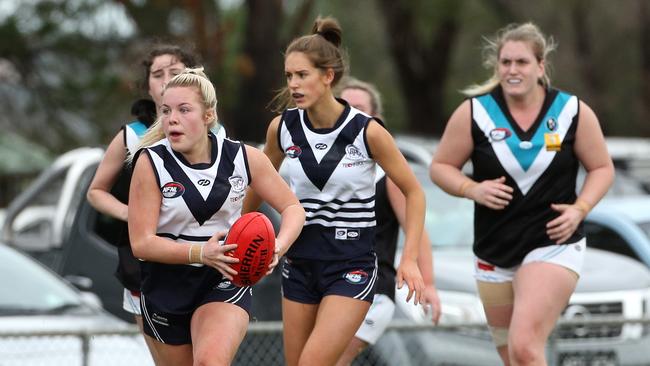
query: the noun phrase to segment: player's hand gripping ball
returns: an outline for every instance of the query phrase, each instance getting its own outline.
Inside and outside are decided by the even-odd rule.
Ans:
[[[226,253],[228,255],[240,259],[239,263],[230,264],[232,268],[236,270],[238,274],[234,276],[232,282],[237,286],[251,286],[258,282],[268,271],[268,266],[273,262],[275,246],[275,233],[271,222],[264,214],[257,212],[251,212],[241,216],[231,227],[225,240],[225,244],[238,244],[237,248]]]

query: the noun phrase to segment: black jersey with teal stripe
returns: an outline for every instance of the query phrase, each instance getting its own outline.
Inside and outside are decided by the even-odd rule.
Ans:
[[[506,105],[501,88],[497,88],[490,93],[471,98],[472,120],[472,134],[474,149],[471,157],[474,169],[474,180],[480,181],[506,176],[506,184],[514,188],[513,199],[504,210],[495,210],[476,204],[474,225],[475,233],[474,252],[480,258],[501,267],[509,267],[520,264],[526,254],[535,248],[555,244],[546,233],[546,224],[559,215],[550,208],[552,203],[573,203],[576,198],[576,179],[579,163],[574,151],[574,145],[579,113],[579,101],[576,97],[555,89],[548,89],[541,111],[532,126],[525,132],[514,121]],[[585,237],[581,225],[568,242],[573,242]]]

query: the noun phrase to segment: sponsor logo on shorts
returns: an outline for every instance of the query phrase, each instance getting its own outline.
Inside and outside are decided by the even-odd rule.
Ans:
[[[346,157],[351,160],[359,160],[364,159],[364,156],[360,150],[355,146],[351,144],[348,144],[345,149],[346,153]]]
[[[236,286],[231,283],[231,281],[227,280],[225,280],[216,285],[215,288],[216,289],[224,291],[230,291],[236,289]]]
[[[319,150],[323,150],[327,149],[328,145],[324,143],[318,143],[315,145],[315,149]]]
[[[360,236],[360,232],[359,229],[337,228],[335,230],[335,239],[338,240],[358,240]]]
[[[197,184],[200,186],[208,186],[210,184],[210,180],[206,179],[201,179],[197,181]]]
[[[232,188],[233,192],[238,193],[240,193],[244,191],[245,187],[244,180],[241,176],[237,175],[229,177],[229,182]]]
[[[182,196],[185,191],[184,187],[181,183],[177,182],[167,182],[161,189],[161,193],[164,198],[173,199],[171,198],[176,198]]]
[[[370,326],[374,326],[375,323],[374,320],[367,318],[363,321],[368,325]]]
[[[365,284],[368,280],[368,273],[362,270],[355,270],[357,271],[353,271],[345,273],[344,276],[345,280],[349,283],[357,285],[361,284]]]
[[[495,270],[495,266],[494,265],[479,261],[477,264],[479,270],[488,271],[493,271]]]
[[[510,130],[506,128],[501,127],[493,129],[489,132],[489,136],[492,141],[501,141],[511,136],[512,134]]]
[[[296,145],[293,145],[285,150],[285,154],[290,158],[294,159],[299,157],[301,155],[302,151],[300,147]]]
[[[151,320],[156,323],[165,326],[169,327],[169,322],[167,318],[156,313],[153,313],[151,317]]]

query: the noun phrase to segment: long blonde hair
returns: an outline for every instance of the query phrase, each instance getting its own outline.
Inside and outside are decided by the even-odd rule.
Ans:
[[[217,101],[216,92],[213,85],[205,74],[202,66],[195,68],[187,68],[181,73],[172,78],[163,90],[163,95],[169,89],[175,87],[193,87],[198,90],[204,107],[206,111],[212,110],[213,119],[208,126],[211,130],[218,122],[216,111]],[[162,121],[163,115],[159,115],[156,120],[143,136],[140,141],[137,149],[147,147],[152,145],[165,137],[162,125]],[[131,162],[131,156],[128,161]]]
[[[547,60],[547,55],[556,48],[556,44],[552,37],[546,37],[535,24],[531,22],[520,24],[511,24],[499,30],[493,39],[488,38],[484,38],[485,42],[483,49],[483,64],[487,69],[491,69],[493,73],[489,79],[480,84],[474,84],[460,91],[467,96],[475,96],[489,92],[499,84],[499,78],[497,74],[498,58],[501,50],[504,44],[509,41],[519,41],[528,43],[531,47],[534,54],[538,62],[545,61],[545,69],[544,74],[539,81],[545,88],[550,87],[551,82],[549,74],[550,65]]]

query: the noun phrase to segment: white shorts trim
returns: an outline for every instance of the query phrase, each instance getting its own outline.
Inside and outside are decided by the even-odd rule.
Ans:
[[[129,313],[140,316],[142,315],[139,296],[136,296],[131,293],[131,291],[125,288],[123,294],[123,309]]]
[[[384,332],[388,325],[392,319],[395,309],[395,303],[387,296],[383,294],[375,294],[372,303],[364,320],[358,331],[356,332],[355,337],[360,339],[367,343],[374,345]]]
[[[586,238],[584,238],[574,243],[546,246],[535,249],[527,254],[521,264],[510,268],[502,268],[491,264],[475,256],[475,277],[477,281],[492,282],[509,282],[513,281],[516,271],[523,265],[534,262],[554,263],[575,272],[579,277],[583,265],[586,248]]]

